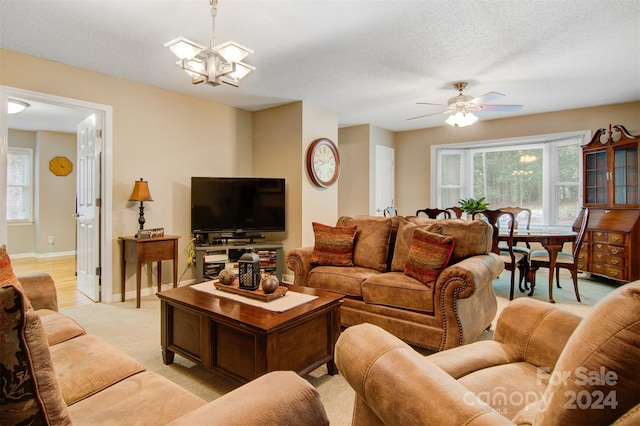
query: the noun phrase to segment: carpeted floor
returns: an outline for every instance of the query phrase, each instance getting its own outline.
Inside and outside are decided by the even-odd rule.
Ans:
[[[160,348],[160,302],[154,295],[143,298],[140,309],[135,309],[135,300],[129,300],[123,303],[101,304],[71,308],[62,311],[85,327],[88,333],[96,335],[122,350],[146,366],[148,370],[157,372],[206,400],[210,401],[234,389],[238,384],[208,371],[176,354],[174,364],[168,366],[163,364]],[[354,395],[352,390],[340,375],[329,376],[324,366],[306,376],[306,379],[318,389],[332,425],[350,425]],[[582,303],[576,301],[571,281],[568,276],[562,276],[561,281],[562,289],[554,288],[554,297],[558,306],[584,316],[597,301],[617,287],[616,284],[602,282],[581,277],[579,286]],[[510,272],[504,272],[494,283],[499,312],[508,302]],[[539,271],[536,292],[533,298],[548,302],[548,276]],[[479,339],[490,339],[493,331],[487,331]],[[516,288],[515,297],[528,297]],[[425,354],[429,352],[419,350]]]

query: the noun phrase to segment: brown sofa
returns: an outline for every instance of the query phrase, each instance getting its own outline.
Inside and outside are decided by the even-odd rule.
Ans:
[[[367,324],[349,328],[340,337],[336,346],[336,363],[341,373],[356,392],[353,419],[353,425],[412,425],[494,425],[507,424],[530,425],[640,425],[640,281],[620,287],[600,301],[584,319],[544,302],[523,298],[511,302],[502,312],[497,322],[493,340],[480,341],[424,357],[403,342],[378,327]]]
[[[0,397],[0,424],[49,424],[58,425],[79,424],[128,424],[149,425],[170,424],[177,425],[216,424],[235,425],[258,424],[306,424],[327,425],[328,420],[317,391],[306,381],[293,372],[280,371],[267,374],[209,403],[154,372],[146,371],[143,365],[96,336],[88,335],[81,326],[71,319],[57,312],[56,292],[52,279],[46,274],[6,280],[9,274],[0,256],[0,377],[2,385]]]
[[[501,258],[491,252],[493,230],[484,221],[467,221],[459,219],[435,219],[399,216],[388,218],[368,216],[346,217],[339,218],[336,226],[357,226],[353,246],[353,266],[316,265],[312,261],[314,246],[291,249],[286,256],[287,266],[294,272],[295,284],[339,292],[346,295],[341,311],[341,325],[346,326],[367,323],[378,325],[410,344],[434,350],[442,350],[473,342],[489,327],[497,312],[497,300],[491,283],[505,269]],[[453,237],[454,245],[450,260],[431,287],[405,274],[404,269],[412,246],[413,234],[418,228]]]

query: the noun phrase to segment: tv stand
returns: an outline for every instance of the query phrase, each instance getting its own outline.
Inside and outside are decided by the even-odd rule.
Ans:
[[[261,234],[256,234],[240,232],[228,233],[208,233],[204,232],[194,234],[196,241],[196,246],[213,246],[222,244],[227,245],[241,245],[254,244],[255,241],[260,240],[264,240],[265,236]]]
[[[269,242],[267,241],[255,243],[245,240],[244,242],[240,241],[234,241],[230,244],[225,244],[219,243],[215,244],[195,245],[195,277],[197,283],[209,280],[216,278],[222,270],[227,268],[236,269],[238,260],[248,249],[252,249],[260,258],[260,268],[264,269],[265,273],[276,275],[280,281],[284,270],[284,261],[283,244],[279,242]]]

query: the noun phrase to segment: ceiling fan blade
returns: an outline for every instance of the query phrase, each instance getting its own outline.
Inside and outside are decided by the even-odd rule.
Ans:
[[[431,103],[423,102],[416,102],[416,104],[425,105],[427,105],[442,106],[446,107],[448,105],[442,104]]]
[[[506,95],[496,92],[490,92],[478,97],[477,97],[468,102],[471,102],[469,103],[481,104],[493,101],[505,96]]]
[[[482,104],[484,105],[479,105],[479,110],[484,111],[500,111],[513,112],[521,110],[523,107],[523,105],[492,105]]]
[[[444,114],[450,112],[449,110],[445,110],[439,112],[428,114],[418,116],[409,118],[406,119],[408,120],[412,120],[426,117]]]

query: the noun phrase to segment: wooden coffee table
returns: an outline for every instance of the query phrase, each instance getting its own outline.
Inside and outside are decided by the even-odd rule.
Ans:
[[[283,312],[274,312],[187,287],[180,287],[156,293],[161,300],[161,343],[164,364],[172,364],[176,353],[213,371],[241,382],[247,382],[268,372],[279,370],[292,370],[303,376],[326,363],[329,374],[333,375],[337,373],[333,358],[336,341],[340,333],[340,308],[344,295],[293,285],[287,287],[290,291],[319,296],[311,301]]]

